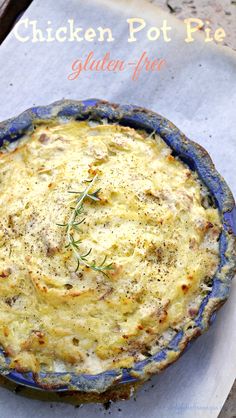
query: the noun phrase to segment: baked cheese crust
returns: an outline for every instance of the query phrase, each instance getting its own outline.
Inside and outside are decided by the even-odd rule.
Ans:
[[[79,373],[96,374],[109,369],[132,367],[135,363],[153,354],[168,343],[178,330],[190,327],[204,297],[211,288],[211,281],[219,262],[219,235],[221,231],[221,219],[207,190],[196,174],[177,158],[172,156],[171,150],[159,136],[112,124],[75,121],[60,123],[56,120],[37,124],[33,133],[2,149],[0,160],[0,345],[11,360],[10,367],[23,371],[73,371]],[[85,254],[92,250],[87,257],[90,263],[101,264],[106,256],[106,263],[112,264],[112,268],[105,273],[86,267],[82,262],[76,271],[77,263],[71,247],[66,246],[66,225],[75,206],[75,195],[68,191],[82,191],[90,179],[95,179],[90,192],[98,191],[98,200],[85,199],[79,227],[73,233],[74,240],[79,240],[80,254]]]

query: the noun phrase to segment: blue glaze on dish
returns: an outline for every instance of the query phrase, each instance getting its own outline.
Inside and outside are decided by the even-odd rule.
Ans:
[[[211,292],[203,299],[197,316],[194,321],[201,334],[215,318],[215,312],[211,313],[208,323],[204,322],[204,312],[210,300],[216,298],[223,302],[227,299],[229,293],[231,280],[233,273],[228,276],[223,282],[220,276],[221,269],[229,262],[226,255],[227,247],[227,233],[236,234],[236,208],[229,190],[224,181],[215,170],[210,159],[198,145],[188,140],[177,128],[166,119],[159,115],[131,105],[114,105],[94,99],[80,101],[61,101],[45,107],[34,107],[13,119],[0,123],[0,147],[5,140],[12,142],[20,138],[25,134],[32,131],[37,120],[41,119],[46,120],[55,117],[66,119],[71,118],[81,120],[90,118],[95,119],[106,118],[110,121],[140,129],[144,129],[150,133],[156,131],[173,150],[173,155],[182,159],[192,170],[196,170],[199,176],[205,183],[214,199],[223,219],[223,228],[220,238],[220,252],[221,260],[216,274],[214,278]],[[134,377],[134,373],[142,375],[143,368],[150,364],[159,364],[165,360],[170,350],[181,353],[183,350],[184,332],[180,329],[167,346],[159,351],[155,355],[135,364],[133,368],[108,371],[95,375],[68,373],[38,373],[37,379],[33,373],[20,373],[13,369],[7,369],[9,360],[0,349],[0,355],[6,364],[2,368],[2,373],[16,383],[41,390],[66,391],[71,390],[88,391],[104,391],[114,385],[130,383],[137,381],[138,377]],[[69,376],[71,380],[67,383],[64,379]],[[231,205],[226,204],[231,196]],[[187,349],[190,344],[187,340],[185,345]]]

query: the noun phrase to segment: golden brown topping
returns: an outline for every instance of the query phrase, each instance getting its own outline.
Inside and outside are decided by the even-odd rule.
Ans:
[[[138,132],[131,128],[106,123],[93,127],[86,122],[70,121],[60,124],[55,120],[39,124],[31,135],[22,139],[14,152],[7,148],[1,156],[0,173],[1,191],[0,214],[0,344],[11,359],[11,367],[27,371],[69,371],[95,374],[117,367],[132,367],[133,363],[154,354],[160,346],[165,347],[177,329],[187,326],[198,310],[201,302],[211,287],[211,280],[219,261],[219,236],[221,229],[221,219],[207,190],[194,172],[171,154],[171,150],[158,135]],[[113,269],[104,273],[103,268],[111,263]],[[86,198],[80,199],[86,189]],[[86,182],[95,179],[93,184]]]

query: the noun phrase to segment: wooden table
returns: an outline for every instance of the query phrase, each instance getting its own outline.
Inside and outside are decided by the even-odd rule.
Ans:
[[[210,0],[147,0],[161,7],[165,10],[182,20],[186,18],[193,17],[197,17],[206,20],[210,22],[212,28],[222,27],[225,29],[227,36],[225,40],[224,44],[236,50],[236,0],[218,0],[214,1]]]
[[[10,31],[16,20],[19,15],[26,10],[26,9],[32,1],[33,0],[0,0],[0,43],[1,43]]]

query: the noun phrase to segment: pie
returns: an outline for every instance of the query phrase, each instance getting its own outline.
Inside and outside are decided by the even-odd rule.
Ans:
[[[8,369],[37,376],[41,373],[58,374],[97,375],[114,370],[132,370],[135,377],[135,366],[150,359],[168,347],[180,333],[192,336],[201,308],[203,302],[212,290],[213,282],[221,260],[220,239],[223,229],[222,215],[213,196],[203,180],[172,149],[158,133],[110,122],[103,117],[99,121],[52,118],[35,122],[33,131],[28,131],[19,139],[11,143],[5,141],[1,150],[0,165],[1,198],[0,207],[0,344],[8,361]],[[160,369],[177,358],[176,352],[169,349]],[[140,379],[145,381],[156,367],[151,365]]]

